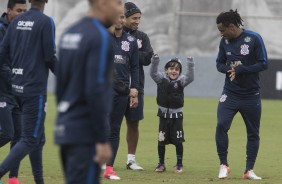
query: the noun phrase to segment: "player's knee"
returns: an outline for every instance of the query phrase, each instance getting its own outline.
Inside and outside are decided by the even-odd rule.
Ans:
[[[160,146],[164,147],[165,145],[164,141],[158,141],[158,146]]]
[[[118,131],[111,131],[111,133],[109,139],[110,140],[115,140],[120,138],[120,132]]]
[[[36,138],[32,137],[24,137],[19,141],[21,141],[29,147],[32,148],[32,149],[40,146],[40,140],[39,142]]]
[[[218,121],[216,129],[218,131],[222,131],[227,132],[229,129],[229,127],[227,127],[225,122],[223,121]]]
[[[4,146],[5,145],[12,140],[12,136],[7,134],[5,134],[1,132],[0,133],[0,141],[1,139],[0,143],[0,147]]]
[[[135,122],[129,122],[128,121],[127,126],[129,130],[134,132],[138,132],[139,122],[137,121],[133,121]]]
[[[260,137],[258,133],[248,133],[248,137],[247,135],[248,139],[248,141],[259,141],[260,139]]]
[[[0,147],[2,147],[8,143],[8,141],[9,143],[11,139],[7,138],[4,138],[0,137],[0,141],[1,139],[0,143]]]

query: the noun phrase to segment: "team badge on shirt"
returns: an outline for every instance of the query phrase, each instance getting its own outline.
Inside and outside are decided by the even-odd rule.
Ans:
[[[178,88],[178,85],[176,81],[174,84],[174,88]]]
[[[227,39],[226,40],[225,38],[225,42],[228,46],[229,42]]]
[[[219,101],[222,103],[226,101],[227,97],[227,95],[225,94],[223,94],[220,99]]]
[[[141,47],[142,49],[142,40],[138,39],[137,40],[139,50]]]
[[[244,41],[248,43],[249,42],[251,41],[251,37],[247,36],[248,37],[245,37]]]
[[[249,53],[249,45],[243,44],[245,45],[241,45],[241,55],[248,55]]]
[[[159,134],[159,142],[163,142],[165,139],[165,132],[160,131]]]
[[[122,41],[121,44],[122,42],[122,47],[121,45],[122,50],[126,51],[126,52],[130,50],[130,43],[126,41]]]

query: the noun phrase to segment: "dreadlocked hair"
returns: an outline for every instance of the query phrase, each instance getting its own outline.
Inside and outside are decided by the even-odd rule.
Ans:
[[[231,9],[227,12],[223,12],[221,13],[217,16],[216,23],[218,24],[222,23],[225,27],[227,27],[231,24],[233,24],[237,27],[243,26],[243,21],[240,15],[237,11],[237,8],[235,11]]]

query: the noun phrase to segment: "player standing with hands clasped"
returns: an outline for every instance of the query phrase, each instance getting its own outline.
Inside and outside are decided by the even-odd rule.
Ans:
[[[259,147],[259,143],[260,139],[259,134],[261,111],[261,105],[259,72],[267,69],[267,53],[262,38],[258,33],[247,30],[241,28],[243,21],[237,11],[238,10],[219,13],[216,21],[218,29],[223,37],[220,42],[219,51],[216,63],[217,63],[217,70],[222,73],[226,74],[225,85],[218,105],[217,118],[216,138],[217,150],[220,161],[220,168],[218,177],[221,179],[227,178],[230,170],[227,160],[228,148],[228,129],[229,131],[233,119],[237,112],[240,112],[244,120],[247,130],[247,151],[246,168],[243,177],[244,179],[257,180],[261,180],[261,178],[256,175],[253,170]]]
[[[104,174],[104,178],[115,180],[119,180],[120,178],[114,170],[114,164],[118,150],[119,146],[120,138],[120,130],[122,122],[124,116],[129,113],[128,109],[132,108],[136,108],[138,105],[138,90],[137,90],[139,82],[139,65],[138,48],[137,41],[134,37],[127,33],[123,31],[123,27],[125,22],[125,18],[124,11],[122,11],[117,22],[112,26],[110,30],[112,34],[113,43],[114,51],[114,71],[115,73],[113,85],[114,91],[113,96],[113,100],[112,111],[109,118],[110,120],[110,134],[109,141],[112,147],[113,155],[111,159],[107,164]]]
[[[158,69],[159,62],[160,60],[158,55],[154,55],[152,59],[152,63],[150,73],[152,78],[157,84],[157,102],[158,106],[159,126],[158,149],[159,163],[155,170],[157,172],[163,172],[166,170],[164,161],[165,153],[165,145],[170,144],[174,144],[176,148],[177,160],[176,168],[175,173],[183,173],[183,163],[182,165],[183,153],[184,132],[183,130],[183,114],[182,109],[184,105],[184,88],[194,80],[194,63],[193,58],[187,58],[187,72],[185,75],[181,75],[182,70],[182,66],[181,62],[178,58],[174,58],[167,62],[165,66],[165,72],[159,72]]]
[[[144,107],[144,88],[145,78],[144,71],[143,67],[150,65],[153,54],[153,50],[148,35],[138,29],[142,16],[141,10],[134,3],[130,2],[126,2],[124,5],[125,9],[125,14],[126,20],[125,22],[124,31],[135,37],[137,41],[138,45],[139,67],[139,75],[138,98],[138,108],[131,108],[128,105],[126,116],[127,132],[126,137],[128,148],[128,152],[126,165],[127,169],[140,171],[144,169],[137,163],[136,158],[136,154],[139,137],[139,123],[144,117],[143,111]]]

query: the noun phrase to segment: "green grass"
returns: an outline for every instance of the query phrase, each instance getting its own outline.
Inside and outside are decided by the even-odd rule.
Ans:
[[[184,126],[186,142],[184,144],[184,174],[174,174],[174,166],[176,162],[175,153],[175,148],[171,145],[167,146],[166,159],[167,172],[161,174],[153,172],[158,161],[157,156],[158,119],[156,115],[157,108],[154,97],[145,97],[145,118],[140,124],[140,137],[137,155],[137,160],[145,169],[145,171],[139,172],[126,170],[125,165],[127,153],[127,145],[125,139],[126,126],[123,122],[121,133],[121,141],[119,150],[115,165],[115,168],[122,180],[120,181],[111,181],[103,180],[103,183],[141,184],[172,183],[194,184],[215,183],[242,184],[254,183],[253,181],[245,181],[241,179],[245,166],[245,155],[246,133],[245,126],[241,118],[238,114],[234,120],[230,132],[229,163],[231,167],[231,172],[229,180],[218,180],[217,177],[219,166],[214,138],[216,123],[216,117],[217,99],[193,98],[186,98],[184,112]],[[281,155],[282,151],[281,141],[282,119],[282,101],[277,101],[263,100],[263,111],[261,125],[261,145],[255,170],[258,175],[263,177],[263,180],[255,183],[269,184],[278,184],[282,183],[282,159]],[[48,105],[48,115],[45,122],[46,128],[47,142],[44,149],[44,172],[46,184],[64,184],[60,163],[58,156],[58,147],[53,144],[53,135],[55,112],[54,97],[49,94]],[[20,174],[20,179],[23,183],[28,184],[33,183],[33,179],[28,158],[25,158],[21,165]],[[0,150],[0,158],[2,161],[8,150],[8,145]],[[5,176],[2,181],[7,181]]]

